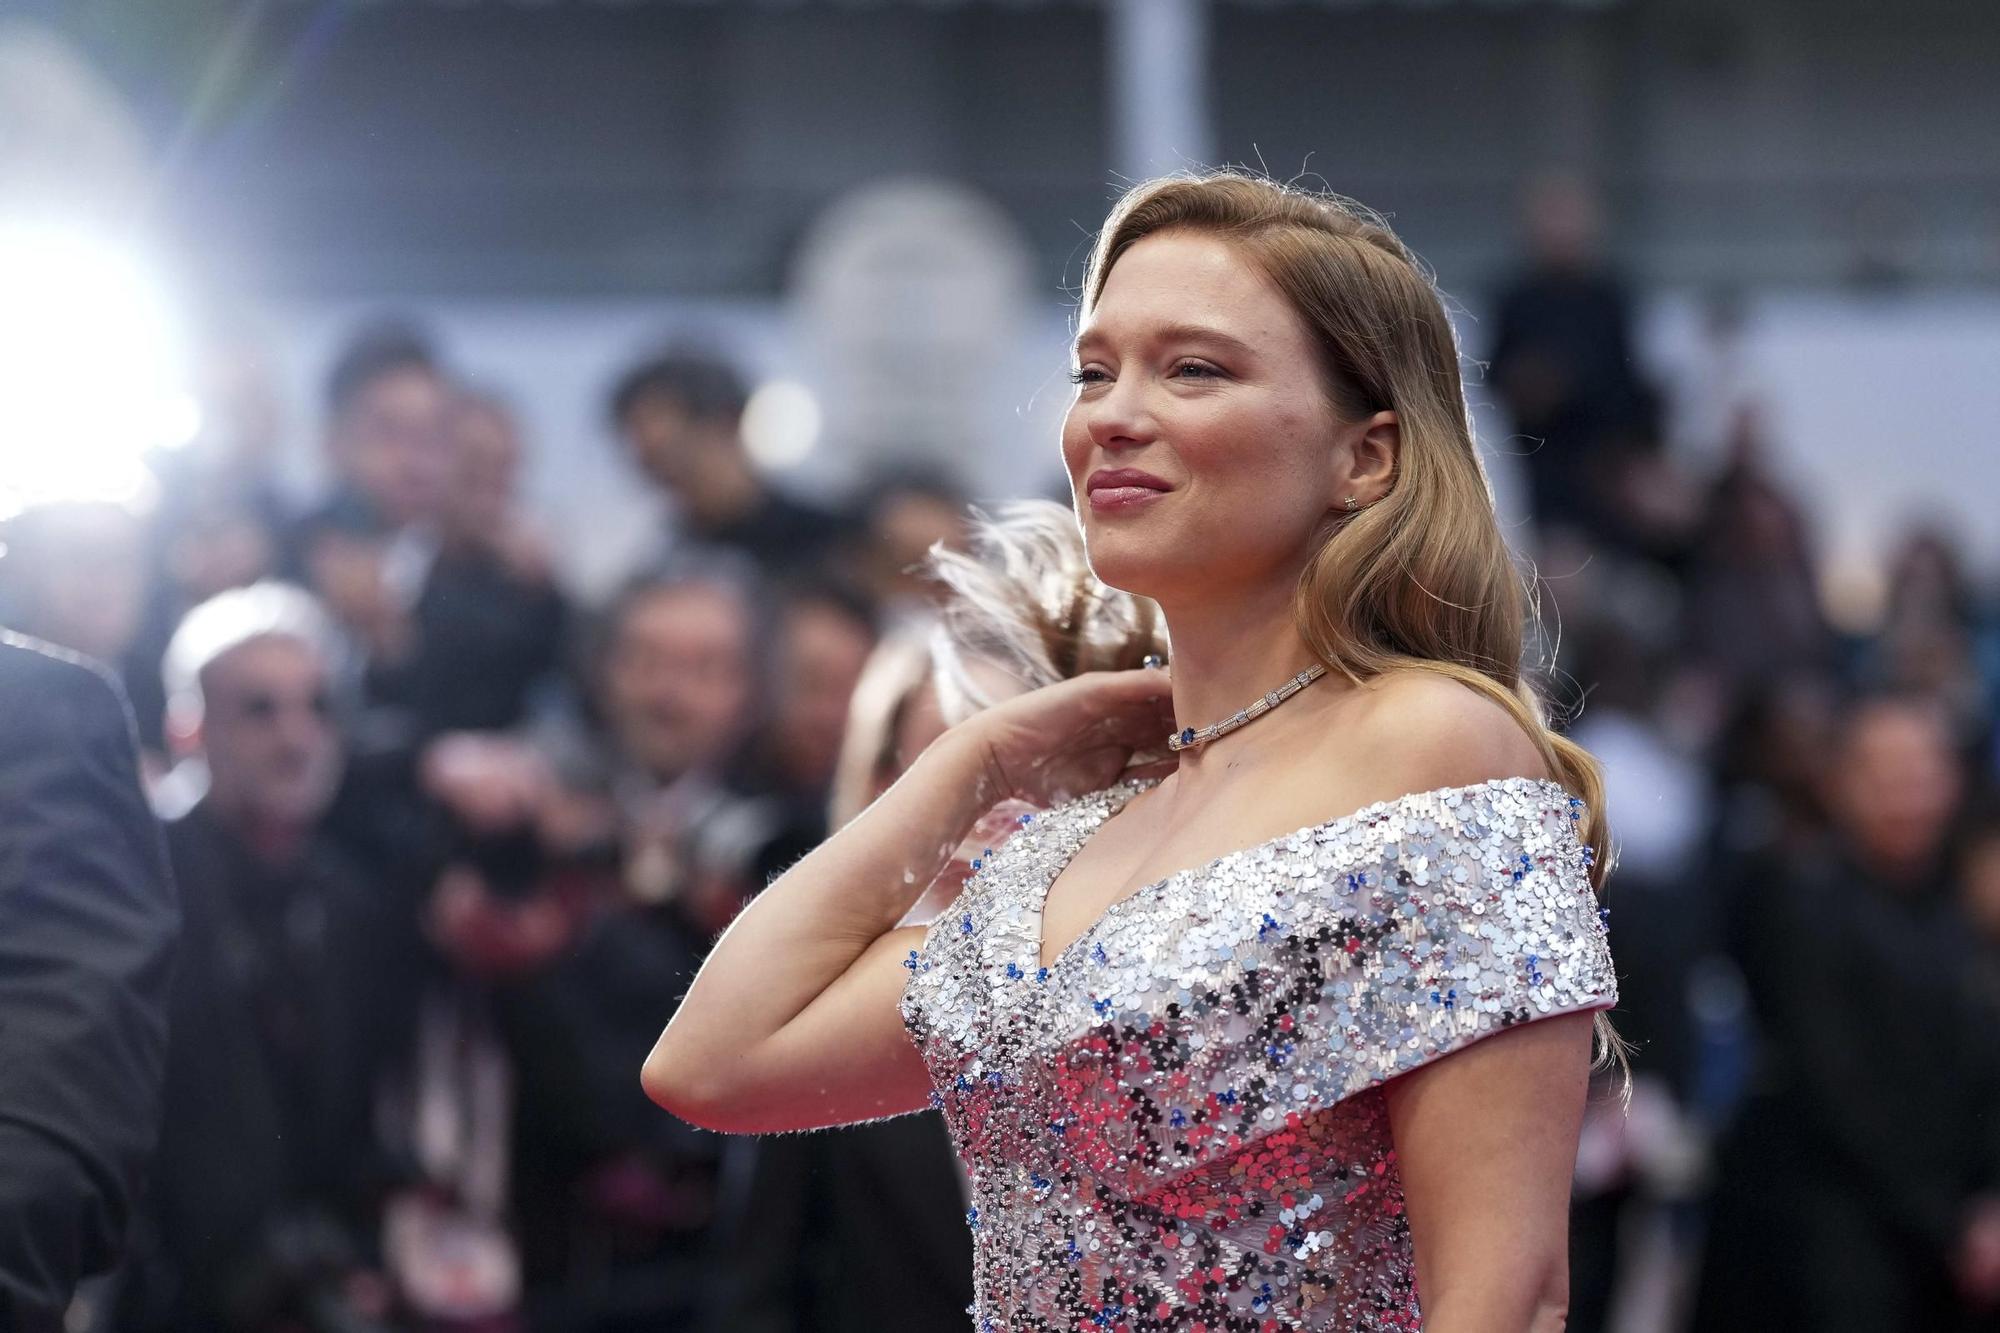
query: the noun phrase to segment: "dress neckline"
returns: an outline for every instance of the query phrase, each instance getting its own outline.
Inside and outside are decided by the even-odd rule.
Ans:
[[[1040,876],[1028,912],[1029,944],[1035,964],[1046,973],[1061,967],[1069,956],[1088,943],[1127,906],[1189,876],[1205,874],[1278,845],[1364,821],[1409,802],[1427,797],[1462,796],[1492,788],[1551,790],[1566,801],[1574,795],[1554,779],[1511,776],[1454,786],[1439,786],[1379,801],[1334,818],[1311,824],[1174,871],[1140,885],[1113,901],[1051,959],[1046,956],[1045,910],[1053,886],[1096,833],[1140,793],[1159,784],[1160,778],[1131,778],[1073,799],[1050,813],[1073,819],[1092,801],[1108,795],[1111,804],[1096,828],[1074,841],[1045,876]]]

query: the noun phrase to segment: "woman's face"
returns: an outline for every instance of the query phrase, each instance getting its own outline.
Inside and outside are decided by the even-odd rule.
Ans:
[[[1343,428],[1331,407],[1309,329],[1279,291],[1229,244],[1210,235],[1181,231],[1156,234],[1137,242],[1118,259],[1079,330],[1074,371],[1079,384],[1063,429],[1063,453],[1092,569],[1107,584],[1145,596],[1211,596],[1281,580],[1287,592],[1324,531],[1323,524],[1353,487],[1343,489],[1363,427]]]

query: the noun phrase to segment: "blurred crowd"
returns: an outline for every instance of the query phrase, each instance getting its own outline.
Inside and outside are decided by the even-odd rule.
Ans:
[[[362,328],[326,374],[322,439],[330,492],[301,511],[277,484],[275,445],[248,362],[217,369],[204,439],[159,461],[155,506],[42,505],[5,525],[0,622],[115,664],[128,682],[184,907],[164,1128],[142,1229],[126,1267],[88,1294],[82,1326],[138,1330],[959,1330],[971,1283],[960,1177],[935,1114],[809,1136],[729,1140],[684,1126],[646,1102],[637,1071],[711,942],[752,894],[881,790],[943,726],[926,648],[937,598],[924,553],[964,543],[967,503],[951,477],[892,469],[844,509],[780,491],[743,449],[744,379],[707,347],[670,348],[617,376],[604,410],[635,465],[672,505],[673,525],[607,603],[578,605],[515,490],[527,442],[505,400],[469,387],[417,325]],[[1775,464],[1756,399],[1715,373],[1682,389],[1632,351],[1630,295],[1594,255],[1587,201],[1555,190],[1539,201],[1534,251],[1500,299],[1486,382],[1511,419],[1532,514],[1521,545],[1541,576],[1550,692],[1574,735],[1603,760],[1619,861],[1608,892],[1635,1082],[1594,1098],[1577,1167],[1572,1328],[1988,1328],[2000,1312],[2000,752],[2000,626],[1991,585],[1944,532],[1913,527],[1896,548],[1880,615],[1864,629],[1829,621],[1810,523]]]

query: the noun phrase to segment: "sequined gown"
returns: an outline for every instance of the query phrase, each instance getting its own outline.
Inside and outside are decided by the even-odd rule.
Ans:
[[[982,1333],[1419,1329],[1412,1244],[1381,1083],[1518,1022],[1610,1006],[1617,997],[1604,924],[1587,879],[1591,856],[1576,832],[1582,804],[1554,781],[1514,778],[1411,794],[1184,870],[1125,897],[1045,968],[1040,966],[1042,904],[1050,886],[1087,838],[1148,783],[1132,780],[1024,819],[1016,835],[980,859],[961,897],[912,954],[902,1009],[972,1182],[976,1328]]]

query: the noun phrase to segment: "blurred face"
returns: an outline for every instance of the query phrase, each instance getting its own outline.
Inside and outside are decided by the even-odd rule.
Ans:
[[[1946,722],[1941,712],[1906,703],[1882,702],[1865,706],[1851,721],[1831,779],[1833,816],[1867,857],[1890,867],[1920,869],[1939,849],[1960,795],[1960,778]]]
[[[606,708],[620,743],[629,756],[664,781],[689,771],[722,763],[742,732],[751,697],[750,627],[736,601],[724,590],[693,584],[649,594],[628,608],[616,632],[606,672]]]
[[[293,639],[272,637],[252,640],[218,657],[203,674],[203,710],[199,741],[210,771],[209,802],[224,818],[268,828],[305,829],[318,822],[332,800],[340,773],[341,753],[324,668],[310,649]]]
[[[775,736],[785,752],[794,778],[802,787],[821,788],[831,782],[839,756],[851,699],[874,645],[867,627],[835,608],[808,602],[791,607],[783,624]]]
[[[917,573],[931,548],[939,542],[952,549],[961,549],[965,543],[966,519],[964,507],[935,496],[913,493],[892,496],[878,508],[871,525],[872,549],[876,564],[875,581],[881,598],[925,594],[936,587]]]
[[[448,506],[452,528],[467,535],[492,534],[504,524],[512,508],[522,451],[513,422],[503,413],[484,403],[462,403],[455,407],[450,417],[451,478]]]
[[[678,400],[659,394],[643,394],[633,402],[621,425],[637,462],[652,479],[669,491],[682,492],[698,488],[705,468],[718,451],[735,447],[736,423],[701,420],[689,414]]]
[[[1530,247],[1539,259],[1552,266],[1564,267],[1586,264],[1594,254],[1599,225],[1597,205],[1593,195],[1581,182],[1566,178],[1556,178],[1540,182],[1528,197],[1526,213]]]
[[[448,390],[436,375],[418,367],[384,373],[361,388],[337,427],[336,452],[349,479],[395,526],[437,519],[451,481],[452,453],[447,433],[450,400]]]
[[[1194,232],[1169,232],[1141,239],[1118,260],[1081,328],[1076,351],[1077,393],[1063,428],[1062,447],[1091,565],[1104,582],[1141,595],[1239,590],[1243,585],[1294,579],[1325,530],[1352,447],[1330,404],[1309,331],[1287,300],[1226,242]]]

